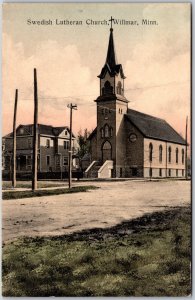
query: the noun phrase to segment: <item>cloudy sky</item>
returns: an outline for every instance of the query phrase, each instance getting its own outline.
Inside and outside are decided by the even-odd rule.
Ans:
[[[37,67],[39,104],[39,123],[54,125],[58,126],[69,125],[69,111],[66,105],[71,102],[78,104],[78,110],[74,112],[74,132],[77,133],[79,129],[87,128],[91,131],[96,125],[96,105],[94,101],[99,96],[99,79],[97,78],[105,62],[109,35],[109,25],[87,25],[86,20],[100,21],[109,20],[111,16],[121,20],[136,20],[139,25],[114,25],[114,39],[118,63],[122,64],[126,78],[125,83],[125,96],[130,101],[129,107],[167,120],[180,134],[185,135],[185,121],[187,114],[190,118],[190,67],[191,63],[190,50],[190,4],[140,4],[101,4],[3,4],[3,135],[9,133],[12,129],[12,124],[15,88],[19,90],[17,125],[33,123],[33,68]],[[55,25],[55,19],[62,20],[82,21],[82,25]],[[53,21],[53,25],[28,25],[27,21],[49,20]],[[142,25],[142,19],[156,21],[158,25]]]

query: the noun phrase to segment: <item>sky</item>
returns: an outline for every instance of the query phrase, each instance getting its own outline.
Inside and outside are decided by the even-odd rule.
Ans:
[[[110,25],[108,20],[112,17],[118,20],[126,20],[137,21],[138,25],[113,25],[115,49],[118,63],[122,64],[125,75],[125,95],[129,102],[130,108],[164,119],[185,137],[185,124],[187,115],[190,123],[191,89],[190,77],[191,71],[191,23],[191,7],[189,3],[158,3],[154,4],[138,3],[106,3],[88,3],[82,4],[78,3],[50,4],[30,3],[24,4],[5,3],[3,7],[3,57],[2,61],[3,85],[2,91],[3,123],[3,135],[12,131],[12,124],[14,104],[15,89],[18,89],[18,100],[17,125],[33,123],[33,68],[37,69],[39,107],[38,123],[59,126],[69,126],[69,110],[66,106],[71,102],[77,104],[78,108],[73,114],[73,130],[75,134],[80,130],[86,128],[90,131],[96,127],[96,105],[94,101],[99,95],[99,75],[105,62],[107,51]],[[55,19],[62,20],[82,21],[82,25],[55,25]],[[54,25],[28,25],[28,20],[34,21],[51,20]],[[107,21],[106,25],[87,25],[85,20],[100,21]],[[142,25],[142,19],[156,21],[156,25]],[[190,138],[190,129],[187,134]]]

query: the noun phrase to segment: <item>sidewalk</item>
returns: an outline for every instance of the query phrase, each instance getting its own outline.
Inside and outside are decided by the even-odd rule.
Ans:
[[[109,182],[109,183],[116,182],[125,182],[129,181],[136,182],[148,182],[153,181],[151,182],[168,181],[186,181],[186,179],[182,178],[151,178],[153,179],[147,178],[104,178],[106,179],[100,178],[83,178],[78,180],[73,178],[72,182],[73,186],[83,185],[84,184],[88,183],[96,184],[94,183]],[[68,181],[54,180],[42,180],[37,182],[45,182],[43,183],[50,182],[54,182],[59,183],[59,186],[51,187],[53,186],[44,187],[40,187],[36,190],[52,190],[59,189],[68,188]],[[27,187],[19,188],[15,187],[17,188],[8,188],[2,189],[2,192],[10,192],[27,191],[31,191],[32,189],[31,187]],[[30,181],[27,182],[30,183]]]

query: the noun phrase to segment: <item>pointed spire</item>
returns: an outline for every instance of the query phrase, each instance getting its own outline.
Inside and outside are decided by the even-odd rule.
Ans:
[[[116,59],[114,44],[113,33],[113,28],[110,28],[110,34],[108,48],[106,61],[106,65],[107,63],[111,69],[117,64]]]

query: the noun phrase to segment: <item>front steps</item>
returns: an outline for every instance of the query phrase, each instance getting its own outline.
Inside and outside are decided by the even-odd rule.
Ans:
[[[112,160],[106,160],[103,165],[100,165],[98,161],[93,161],[90,165],[86,170],[85,173],[85,177],[88,178],[100,178],[104,179],[108,178],[112,178],[113,162]]]

